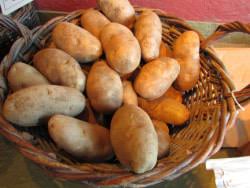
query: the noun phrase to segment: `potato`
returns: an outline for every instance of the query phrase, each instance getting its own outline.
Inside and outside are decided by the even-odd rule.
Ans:
[[[79,62],[81,63],[85,63],[97,60],[102,54],[102,47],[100,41],[94,36],[86,30],[82,28],[71,23],[66,22],[62,22],[58,24],[57,24],[52,33],[52,38],[57,47],[61,49],[70,55],[74,58]]]
[[[50,118],[48,123],[48,127],[49,133],[52,138],[58,146],[60,148],[64,149],[65,151],[78,158],[90,162],[100,162],[111,159],[113,156],[112,146],[111,146],[109,130],[99,125],[90,124],[87,122],[83,121],[70,117],[62,115],[55,115]]]
[[[174,99],[180,103],[182,103],[183,99],[182,98],[182,94],[178,91],[172,87],[170,87],[164,94],[161,98],[170,98]]]
[[[160,46],[162,39],[162,25],[160,19],[157,14],[149,10],[147,10],[142,13],[138,18],[135,25],[135,35],[139,42],[141,47],[142,52],[142,56],[143,58],[146,62],[151,61],[159,57]]]
[[[97,10],[93,9],[89,9],[85,12],[84,12],[81,18],[81,24],[83,27],[97,38],[100,38],[100,34],[105,25],[106,25],[111,22],[101,13]]]
[[[8,73],[7,78],[9,85],[12,91],[16,91],[21,89],[24,88],[29,87],[34,85],[38,85],[49,84],[49,81],[39,72],[33,67],[27,64],[21,62],[17,62],[11,67]]]
[[[179,75],[175,83],[175,87],[179,90],[183,91],[188,90],[193,88],[197,82],[199,78],[200,68],[200,61],[199,63],[200,57],[199,58],[200,41],[199,36],[196,32],[192,31],[187,31],[180,35],[180,36],[175,42],[173,46],[173,52],[174,56],[178,61],[180,65],[181,70]]]
[[[96,111],[104,113],[108,113],[112,112],[121,106],[123,98],[123,92],[122,83],[120,78],[118,74],[107,65],[105,61],[98,61],[92,66],[87,79],[87,94],[90,100],[90,102],[92,106]]]
[[[195,86],[199,79],[200,69],[200,64],[199,60],[187,59],[177,59],[179,64],[180,64],[180,73],[175,82],[174,85],[175,88],[181,91],[189,90],[193,88]]]
[[[123,104],[131,104],[138,105],[137,96],[134,90],[131,82],[129,81],[124,81],[122,82],[123,86]]]
[[[133,35],[133,34],[129,29],[122,25],[117,23],[110,23],[103,28],[101,35],[101,41],[106,55],[107,61],[112,68],[122,75],[127,74],[132,72],[139,66],[141,59],[141,51],[140,46],[137,40]]]
[[[177,126],[182,125],[189,119],[190,115],[190,113],[186,106],[178,102],[174,99],[170,98],[164,98],[157,100],[152,101],[148,101],[142,98],[138,98],[138,102],[139,106],[147,112],[151,118],[158,120],[163,121],[166,123],[172,124]]]
[[[173,45],[173,54],[175,58],[186,58],[199,59],[199,55],[200,43],[199,35],[196,32],[192,31],[187,31],[183,33],[178,37]]]
[[[47,47],[50,48],[56,48],[56,46],[54,42],[52,40],[48,45]]]
[[[161,57],[144,65],[140,71],[139,75],[136,78],[134,85],[135,90],[138,94],[144,98],[149,100],[153,100],[160,97],[165,93],[175,80],[177,77],[179,73],[180,69],[178,62],[174,59],[166,57]]]
[[[173,57],[172,51],[171,50],[167,44],[162,41],[160,47],[159,57]]]
[[[153,123],[158,137],[158,159],[160,159],[164,157],[168,154],[170,145],[170,138],[169,131],[168,127],[164,122],[156,120],[152,120]]]
[[[132,28],[135,20],[135,11],[133,7],[128,0],[118,0],[120,1],[114,0],[97,0],[97,4],[103,13],[113,22],[119,23],[124,25],[130,28]]]
[[[111,124],[111,133],[110,131],[111,138],[111,142],[115,153],[119,161],[126,167],[127,167],[136,173],[142,173],[146,172],[150,170],[155,166],[157,161],[158,147],[158,142],[157,135],[152,122],[149,116],[140,108],[134,105],[125,105],[117,110],[112,119]]]
[[[62,114],[71,116],[75,116],[79,114],[84,110],[85,106],[85,98],[82,93],[75,89],[67,87],[51,85],[39,85],[37,86],[32,86],[18,91],[8,96],[4,103],[3,108],[3,114],[6,119],[11,122],[20,126],[29,127],[33,126],[37,126],[40,122],[51,116],[55,114]]]
[[[57,49],[47,48],[49,49],[44,49],[35,54],[33,61],[34,65],[45,77],[49,79],[50,82],[57,85],[61,85],[70,87],[75,88],[81,91],[85,90],[85,86],[86,78],[82,71],[80,66],[75,59],[66,53],[58,49]]]

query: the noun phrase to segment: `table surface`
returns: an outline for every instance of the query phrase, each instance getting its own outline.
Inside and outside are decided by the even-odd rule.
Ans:
[[[90,187],[79,183],[71,182],[66,182],[58,181],[54,179],[47,176],[45,172],[39,167],[34,164],[30,161],[23,157],[17,150],[14,145],[0,136],[0,188],[77,188]],[[174,188],[184,187],[187,188],[215,188],[215,182],[213,172],[206,170],[204,164],[203,164],[186,174],[170,182],[165,182],[151,187],[161,188],[163,187]],[[223,149],[212,158],[219,158],[232,157],[236,156],[236,151],[233,149]]]

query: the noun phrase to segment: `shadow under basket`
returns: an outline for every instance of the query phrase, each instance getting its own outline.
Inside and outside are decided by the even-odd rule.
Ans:
[[[250,97],[249,86],[240,92],[234,92],[235,88],[224,67],[223,63],[215,56],[212,48],[207,46],[210,42],[231,32],[238,31],[250,33],[249,27],[238,22],[228,24],[219,26],[213,35],[206,39],[197,31],[200,35],[201,43],[200,55],[201,71],[199,81],[193,89],[185,93],[184,97],[184,101],[191,113],[191,117],[186,126],[173,130],[171,137],[170,152],[168,156],[158,161],[157,166],[152,170],[143,174],[135,174],[122,167],[117,160],[101,163],[86,163],[80,162],[63,152],[55,145],[49,137],[46,126],[42,127],[30,128],[22,129],[12,125],[0,115],[0,133],[10,141],[15,143],[19,151],[26,157],[43,168],[51,176],[60,179],[77,181],[97,186],[117,186],[142,187],[155,184],[167,180],[172,180],[196,167],[214,154],[221,148],[227,128],[233,125],[238,113],[238,101],[242,104],[248,102]],[[30,36],[25,36],[17,40],[12,47],[9,54],[3,60],[0,67],[0,99],[2,104],[8,93],[8,86],[5,78],[11,65],[18,61],[31,62],[34,53],[45,47],[47,41],[50,39],[52,30],[58,23],[75,19],[79,19],[84,10],[80,10],[71,13],[63,17],[58,17],[51,20],[44,25],[31,32],[27,32]],[[159,10],[152,10],[160,16],[163,26],[163,40],[171,47],[178,36],[185,31],[193,29],[182,20],[173,16],[169,16],[165,13]],[[140,14],[146,8],[136,8],[137,14]]]

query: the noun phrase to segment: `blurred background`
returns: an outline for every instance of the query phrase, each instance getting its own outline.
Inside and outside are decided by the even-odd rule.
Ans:
[[[227,22],[239,20],[243,22],[250,22],[250,5],[249,0],[129,0],[133,3],[131,4],[146,7],[157,8],[161,9],[165,11],[169,14],[176,15],[181,18],[189,20],[200,21],[225,22]],[[96,7],[96,0],[36,0],[35,1],[39,9],[44,10],[69,11],[71,11],[83,8]]]

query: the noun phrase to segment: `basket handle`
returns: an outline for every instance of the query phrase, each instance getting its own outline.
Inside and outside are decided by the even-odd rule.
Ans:
[[[228,23],[220,25],[217,28],[209,37],[202,42],[201,47],[202,48],[204,49],[210,45],[217,40],[224,37],[228,34],[235,32],[240,32],[248,34],[250,34],[250,24],[246,24],[236,21],[234,22]],[[235,96],[237,100],[240,104],[244,106],[250,102],[250,83],[249,85],[240,91],[234,93]]]
[[[32,35],[32,33],[30,29],[16,20],[9,17],[1,14],[0,17],[0,26],[1,26],[9,30],[10,31],[14,31],[12,32],[18,33],[18,36],[22,36],[25,40],[26,41],[30,40]]]

